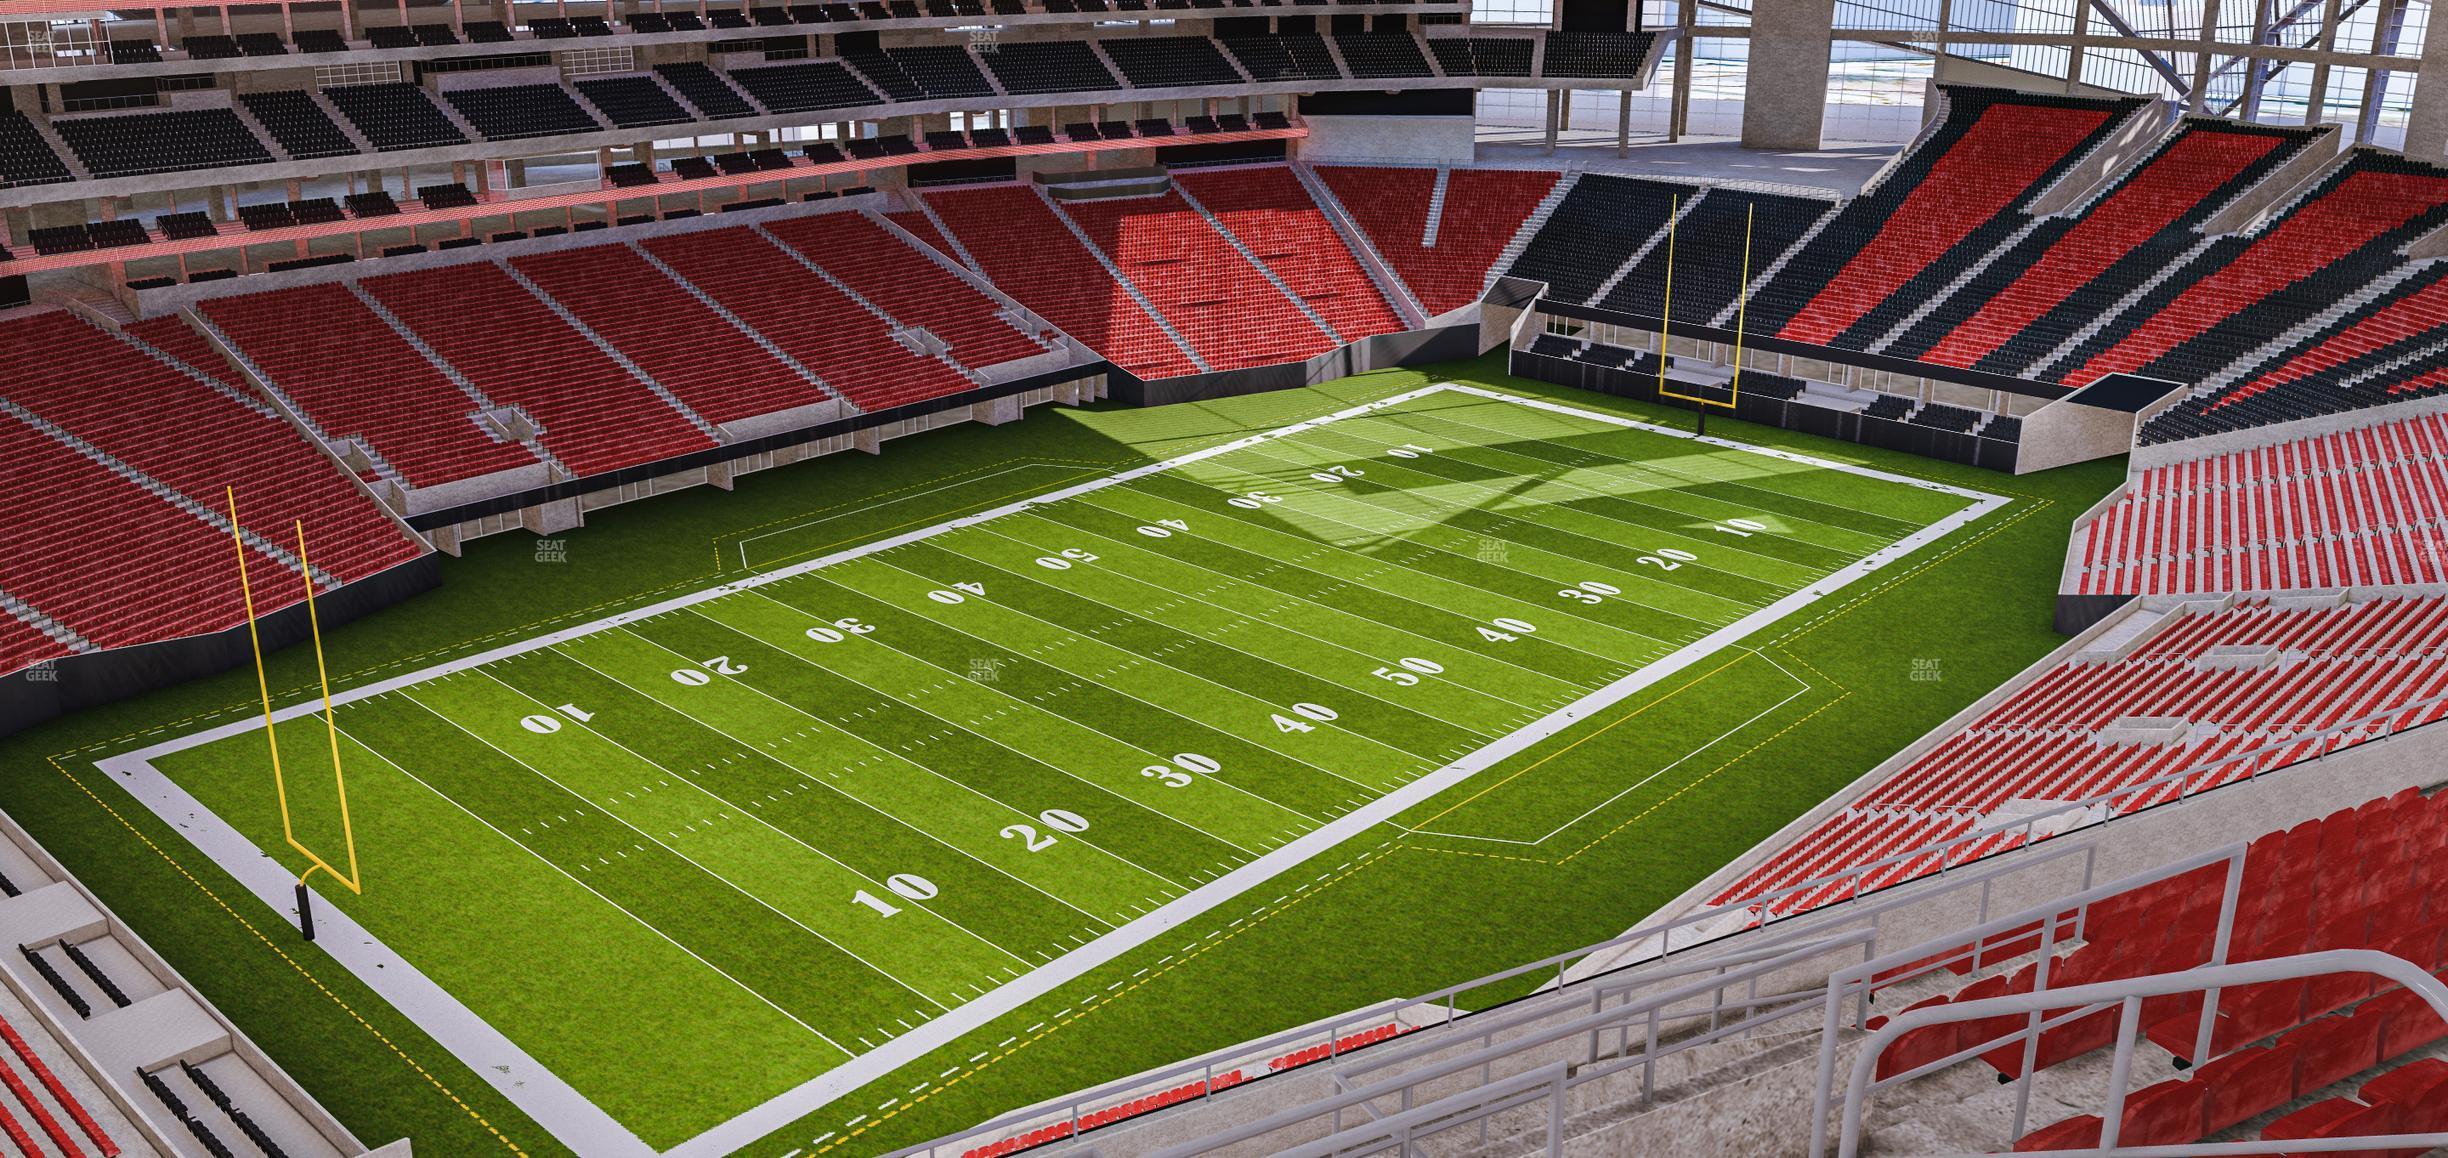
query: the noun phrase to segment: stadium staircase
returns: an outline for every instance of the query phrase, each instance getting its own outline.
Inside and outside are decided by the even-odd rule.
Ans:
[[[365,279],[355,288],[382,305],[482,397],[519,409],[535,426],[537,443],[575,477],[592,475],[712,447],[715,442],[493,264],[475,263]],[[486,304],[481,312],[462,308],[472,299]]]
[[[784,244],[769,231],[752,225],[751,232],[781,249],[808,272],[825,282],[831,289],[883,324],[892,339],[919,357],[940,361],[967,385],[975,385],[974,371],[953,356],[950,343],[931,330],[902,321],[840,277],[836,276],[800,249]],[[876,410],[901,403],[880,398]]]
[[[953,365],[897,340],[890,322],[864,306],[787,247],[754,230],[737,228],[671,235],[645,241],[639,246],[684,282],[696,288],[765,337],[863,411],[881,409],[914,399],[946,395],[968,389],[971,382]]]
[[[13,948],[0,959],[8,984],[0,1008],[0,1127],[17,1154],[47,1158],[153,1158],[195,1154],[271,1158],[357,1158],[368,1151],[202,997],[13,823],[0,817],[0,933]]]
[[[2060,831],[2190,796],[2448,717],[2448,602],[2434,596],[2342,602],[2331,596],[2326,605],[2190,604],[2175,613],[2138,612],[2130,634],[2071,657],[1970,713],[1943,736],[1909,750],[1830,815],[1716,895],[1714,904],[1731,905],[1805,881],[1839,878],[1757,908],[1763,920],[1835,903],[2020,845],[2031,839],[2033,814],[2045,813]],[[1897,855],[1958,838],[1969,838],[1944,854]]]
[[[758,416],[839,402],[820,377],[703,291],[681,279],[652,255],[633,245],[603,245],[526,255],[509,261],[512,268],[581,317],[710,422],[724,427]]]
[[[1207,359],[1205,353],[1148,293],[1146,289],[1136,284],[1086,229],[1043,189],[1034,191],[1047,212],[1068,232],[1082,252],[1089,256],[1114,284],[1127,294],[1202,373],[1217,369]]]
[[[864,214],[828,214],[768,223],[759,228],[805,261],[816,263],[853,293],[871,299],[903,323],[921,328],[947,343],[951,355],[967,372],[1037,357],[1048,351],[1041,328],[1026,327],[1013,309],[951,271],[951,263],[930,249],[911,247],[876,219]]]
[[[1087,244],[1155,304],[1162,315],[1215,369],[1235,369],[1300,361],[1330,349],[1336,343],[1315,316],[1184,202],[1180,193],[1169,190],[1154,197],[1051,203],[1077,230]]]
[[[1949,365],[1972,366],[2011,344],[2034,348],[2037,334],[2063,328],[2065,307],[2102,302],[2112,286],[2131,286],[2201,226],[2309,148],[2320,137],[2310,132],[2189,119],[2115,180],[2059,213],[2042,219],[2021,245],[2001,249],[1980,273],[1927,304],[1913,320],[1891,332],[1881,350]]]
[[[1574,180],[1555,205],[1532,215],[1520,246],[1507,245],[1512,257],[1501,267],[1509,275],[1548,284],[1550,294],[1562,302],[1585,303],[1614,286],[1636,261],[1666,237],[1666,227],[1705,195],[1698,187],[1660,181],[1584,173]]]
[[[1406,329],[1419,329],[1426,325],[1428,312],[1330,190],[1309,165],[1297,162],[1289,166],[1308,196],[1361,266],[1378,292],[1395,311]]]
[[[2292,797],[2221,795],[2215,807],[2151,814],[1734,937],[1714,911],[1662,917],[1604,944],[1346,1016],[1346,1025],[1392,1009],[1397,1030],[1373,1042],[1314,1027],[1202,1057],[1006,1116],[932,1147],[982,1158],[1081,1137],[1104,1153],[1366,1152],[1401,1147],[1423,1153],[1636,1152],[1766,1155],[1873,1152],[2007,1153],[2095,1143],[2102,1116],[2118,1121],[2124,1146],[2448,1130],[2448,1024],[2434,1010],[2448,918],[2434,912],[2448,855],[2448,800],[2401,788],[2368,798],[2356,786],[2402,783],[2410,771],[2375,759]],[[1537,991],[1470,1011],[1467,998],[1544,979]],[[1184,1080],[1230,1071],[1236,1080],[1214,1092]],[[1308,1064],[1262,1071],[1249,1060],[1273,1054]]]
[[[1447,167],[1440,167],[1435,170],[1434,182],[1431,190],[1420,242],[1422,248],[1434,249],[1437,239],[1437,232],[1443,213],[1450,182],[1451,170]]]
[[[1653,253],[1673,239],[1679,247],[1681,230],[1686,222],[1702,209],[1713,189],[1705,188],[1681,198],[1673,214],[1656,230],[1638,244],[1582,301],[1586,304],[1593,304],[1612,297]]]
[[[1545,171],[1488,169],[1455,171],[1446,176],[1451,188],[1438,216],[1437,246],[1422,245],[1438,171],[1424,168],[1318,166],[1313,172],[1431,318],[1475,303],[1489,286],[1490,274],[1509,260],[1507,252],[1536,232],[1531,220],[1563,198],[1576,174]]]
[[[374,477],[408,487],[436,486],[537,465],[545,460],[533,445],[512,440],[483,416],[492,408],[444,370],[346,284],[330,283],[202,302],[192,312],[194,321],[328,447],[356,446],[365,455]]]
[[[2380,390],[2363,388],[2360,380],[2436,343],[2448,326],[2448,263],[2432,261],[2402,267],[2326,308],[2203,383],[2176,405],[2152,417],[2140,434],[2146,444],[2339,413],[2401,400],[2417,391],[2398,389],[2400,378],[2382,378]],[[2425,357],[2414,364],[2433,364]]]
[[[493,263],[494,267],[531,295],[578,335],[683,418],[704,437],[716,443],[724,440],[721,429],[697,411],[563,303],[548,293],[511,263]]]
[[[1348,341],[1407,328],[1290,166],[1272,165],[1219,171],[1180,173],[1173,178],[1176,191],[1338,341]]]
[[[1584,174],[1576,168],[1554,175],[1554,181],[1511,231],[1507,240],[1490,262],[1480,288],[1482,294],[1492,285],[1498,271],[1510,268],[1520,257],[1540,231],[1553,217],[1558,208],[1577,186]]]
[[[2291,206],[2225,260],[2203,260],[2184,288],[2139,320],[2123,321],[2089,342],[2058,355],[2040,373],[2071,384],[2120,371],[2184,381],[2198,381],[2245,354],[2266,335],[2282,333],[2316,311],[2389,274],[2403,262],[2402,248],[2448,222],[2448,170],[2381,155],[2356,153],[2305,199]]]
[[[1155,379],[1209,370],[1136,288],[1128,284],[1040,194],[1016,185],[935,191],[912,197],[926,207],[932,220],[985,277],[1033,311],[1136,377]]]
[[[429,343],[383,302],[358,283],[347,283],[344,290],[430,368],[478,408],[474,417],[480,424],[493,427],[503,438],[515,441],[562,478],[575,477],[575,472],[542,443],[536,425],[521,413],[518,425],[525,429],[513,433],[511,424],[498,420],[512,411],[488,396],[478,385],[440,355]],[[310,367],[308,373],[321,373],[321,367]]]
[[[0,574],[9,613],[7,671],[58,655],[221,630],[242,621],[234,590],[224,592],[231,532],[225,488],[235,487],[240,501],[239,537],[269,573],[298,573],[293,523],[306,523],[318,587],[328,590],[417,557],[424,548],[336,470],[322,451],[264,407],[143,339],[102,329],[66,311],[44,311],[0,325],[0,354],[12,368],[1,408],[12,445],[10,473],[52,484],[27,490],[27,525],[18,528],[16,565]],[[124,525],[126,535],[161,534],[162,553],[119,551],[119,535],[76,541],[72,528]],[[158,341],[184,342],[176,318],[143,329]],[[293,587],[276,587],[265,598],[267,608],[294,603]]]
[[[1280,294],[1294,305],[1309,322],[1338,346],[1350,340],[1325,316],[1290,285],[1279,273],[1190,191],[1177,182],[1172,194],[1220,237]]]

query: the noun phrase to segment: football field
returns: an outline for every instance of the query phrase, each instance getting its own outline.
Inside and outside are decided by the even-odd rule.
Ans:
[[[1422,804],[1486,790],[1464,782],[1679,670],[1724,665],[1745,683],[1707,707],[1739,726],[1779,709],[1809,683],[1740,641],[1997,509],[1996,496],[1465,386],[1434,385],[843,550],[789,527],[759,535],[754,576],[343,693],[276,712],[284,791],[276,796],[262,720],[216,727],[103,762],[141,800],[284,912],[307,849],[335,865],[352,843],[367,885],[360,896],[315,877],[325,948],[580,1153],[719,1153],[748,1142],[1237,897],[1405,815],[1427,833],[1535,845],[1642,786],[1524,778],[1472,812],[1467,833]]]

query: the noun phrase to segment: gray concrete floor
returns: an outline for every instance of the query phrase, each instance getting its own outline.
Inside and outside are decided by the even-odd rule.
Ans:
[[[1547,160],[1559,163],[1578,162],[1591,171],[1637,175],[1677,176],[1809,186],[1852,195],[1902,148],[1896,144],[1830,145],[1813,151],[1767,151],[1746,149],[1730,138],[1691,139],[1671,144],[1658,137],[1632,139],[1627,157],[1617,157],[1612,128],[1560,134],[1557,150],[1546,152],[1541,129],[1486,125],[1480,132],[1478,154],[1483,160],[1532,163]]]

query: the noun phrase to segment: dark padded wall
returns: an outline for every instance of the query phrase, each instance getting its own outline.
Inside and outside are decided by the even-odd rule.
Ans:
[[[72,711],[187,682],[251,663],[253,652],[245,624],[219,632],[69,657],[0,679],[0,735],[12,734]],[[430,553],[317,597],[315,611],[327,630],[436,587],[440,581],[440,555]],[[261,617],[257,623],[267,652],[309,637],[308,609],[301,603]]]
[[[1563,0],[1561,28],[1568,31],[1622,32],[1628,30],[1640,30],[1638,8],[1629,4],[1627,0]]]

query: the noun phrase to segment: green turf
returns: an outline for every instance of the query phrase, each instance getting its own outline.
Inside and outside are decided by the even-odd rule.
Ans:
[[[1468,394],[1434,394],[595,632],[343,704],[334,718],[356,784],[378,781],[383,805],[414,784],[448,804],[407,828],[372,810],[354,846],[387,885],[334,903],[659,1149],[821,1072],[826,1050],[845,1058],[876,1047],[1454,758],[1972,503],[1964,497],[1861,476],[1828,483],[1824,469]],[[269,768],[262,736],[242,734],[160,758],[155,765],[216,811],[256,818],[249,835],[304,871],[263,810]],[[1640,787],[1525,775],[1469,803],[1490,825],[1546,834],[1602,818]],[[1768,663],[1716,666],[1712,711],[1731,701],[1759,721],[1810,686]],[[661,1067],[641,1067],[588,1023],[637,994],[653,995]],[[287,732],[293,802],[336,797],[314,758],[327,730],[303,718]],[[551,959],[576,942],[612,966],[539,990],[501,958]],[[554,910],[539,939],[491,923],[474,942],[459,914],[472,901],[532,915],[534,893]],[[328,815],[306,818],[300,843],[331,860],[345,839]],[[479,848],[488,874],[469,883],[461,863]],[[396,885],[452,879],[460,890]],[[1512,849],[1539,842],[1468,836]]]
[[[668,1143],[855,1052],[858,1037],[962,1000],[1232,863],[1949,510],[1961,500],[1748,456],[1729,458],[1517,407],[1373,417],[787,582],[343,710],[369,892],[350,911],[650,1139]],[[2017,503],[1717,661],[1698,665],[1402,818],[1437,834],[1355,842],[1351,868],[1253,894],[773,1139],[770,1148],[872,1150],[942,1132],[1011,1105],[1354,1005],[1432,986],[1614,933],[2046,649],[2047,594],[2067,521],[2117,478],[2112,463],[2020,480],[1720,422],[1713,432],[2008,494]],[[955,429],[836,459],[593,515],[554,564],[522,537],[479,541],[437,592],[332,634],[346,686],[737,575],[741,560],[771,566],[1419,385],[1422,374],[1388,372],[1305,391],[1158,410],[1039,411],[1017,427]],[[499,1148],[475,1113],[533,1152],[550,1140],[257,906],[75,758],[13,780],[6,804],[369,1140],[408,1132],[443,1153]],[[230,676],[95,712],[7,742],[21,759],[105,751],[242,714],[251,682]],[[276,842],[258,737],[170,770],[241,829]],[[1040,856],[997,834],[1007,791],[1103,800],[1089,831]],[[891,919],[891,938],[843,922],[845,895],[897,872],[926,877],[938,894]],[[1604,410],[1663,413],[1504,378],[1481,362],[1439,374]],[[1213,755],[1225,770],[1175,791],[1137,772],[1176,753]],[[1471,642],[1474,625],[1534,606],[1539,631],[1502,647]],[[1333,703],[1338,719],[1308,734],[1276,731],[1267,716],[1293,702]],[[1402,689],[1368,671],[1400,656],[1435,659],[1445,674]],[[537,736],[517,720],[577,702],[597,724]],[[1658,546],[1694,551],[1693,575],[1635,577]],[[1728,552],[1707,527],[1756,514],[1772,531]],[[718,654],[745,672],[689,687],[668,674]],[[577,1020],[540,967],[610,1002]],[[849,617],[878,629],[838,645],[807,638],[803,628]],[[1556,590],[1590,579],[1622,589],[1599,605],[1565,607]],[[1291,502],[1238,511],[1221,494],[1306,486]],[[313,769],[320,736],[289,728],[290,767]],[[1339,462],[1368,472],[1327,492],[1307,473]],[[1057,573],[1032,562],[1067,547],[1100,559]],[[988,595],[946,605],[924,594],[982,582]],[[276,688],[311,674],[291,653],[275,659]],[[1159,541],[1136,532],[1167,517],[1197,528]],[[310,812],[300,834],[322,848],[333,818]],[[1383,457],[1403,442],[1437,448],[1418,460]]]

